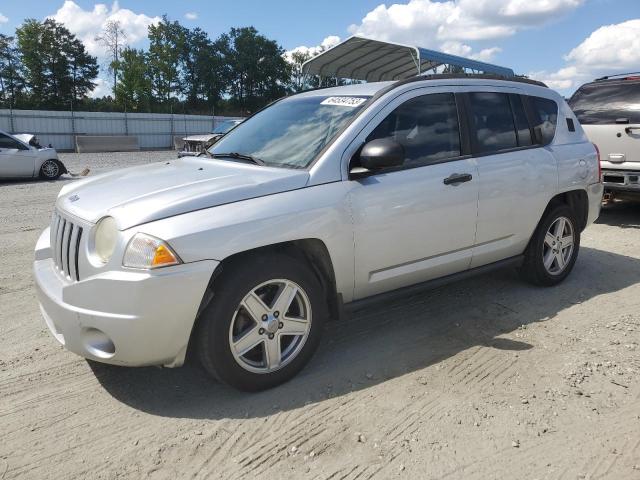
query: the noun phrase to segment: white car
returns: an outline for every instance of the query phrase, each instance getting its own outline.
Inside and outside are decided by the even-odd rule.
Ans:
[[[243,119],[233,119],[224,121],[215,127],[211,133],[198,135],[191,135],[183,138],[184,146],[183,150],[178,152],[178,157],[203,155],[207,149],[208,149],[227,133],[241,123],[242,123]]]
[[[601,153],[603,182],[605,190],[605,198],[611,200],[616,196],[640,198],[640,73],[604,77],[581,86],[568,101],[590,140],[597,145]]]
[[[40,147],[34,135],[24,134],[12,135],[0,130],[0,178],[29,178],[38,177],[49,180],[54,180],[67,171],[64,165],[58,158],[56,150],[50,147]]]
[[[244,391],[268,388],[290,379],[308,362],[319,343],[325,320],[339,317],[344,308],[387,299],[500,267],[517,267],[525,279],[537,285],[552,286],[567,278],[577,258],[581,232],[600,215],[602,191],[597,153],[562,97],[538,82],[436,75],[397,82],[370,83],[315,90],[284,98],[252,116],[217,142],[206,157],[191,157],[112,172],[64,186],[58,196],[51,225],[37,240],[34,273],[41,310],[52,335],[70,351],[92,360],[126,366],[181,366],[189,349],[196,349],[205,368],[217,378]]]

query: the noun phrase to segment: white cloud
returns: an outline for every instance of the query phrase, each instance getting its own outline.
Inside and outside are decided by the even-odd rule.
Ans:
[[[340,43],[340,37],[334,35],[330,35],[323,40],[320,45],[310,47],[304,46],[299,46],[289,51],[285,52],[284,56],[287,61],[291,62],[291,55],[294,53],[299,53],[308,54],[312,57],[317,55],[322,52]]]
[[[198,19],[198,13],[196,12],[186,12],[184,16],[187,20],[194,21]]]
[[[7,23],[9,20],[10,19],[1,13],[0,14],[0,24],[5,23]]]
[[[573,10],[583,4],[584,0],[450,0],[443,1],[426,0],[411,0],[407,3],[396,3],[389,6],[382,4],[367,13],[360,23],[351,25],[349,29],[350,33],[386,41],[391,41],[441,50],[450,53],[489,62],[501,49],[495,46],[476,51],[467,43],[477,41],[493,40],[514,35],[518,30],[538,26],[553,20],[559,16]]]
[[[98,78],[95,80],[96,86],[94,90],[89,93],[89,97],[94,98],[100,98],[106,96],[112,96],[113,94],[112,88],[112,84],[108,81],[102,78]]]
[[[544,24],[580,6],[585,0],[457,0],[438,1],[430,0],[411,0],[405,4],[380,5],[365,15],[360,24],[354,24],[349,27],[349,32],[383,40],[390,40],[402,43],[416,44],[426,47],[438,47],[445,40],[468,41],[494,39],[512,35],[520,29]]]
[[[151,17],[141,13],[136,13],[129,9],[121,8],[116,0],[109,6],[102,3],[95,4],[92,10],[86,10],[71,0],[66,0],[63,4],[51,18],[62,23],[83,42],[89,53],[101,57],[105,56],[105,48],[95,40],[95,36],[100,34],[104,25],[109,21],[118,21],[126,36],[126,44],[133,45],[147,38],[148,29],[149,25],[157,23],[161,20],[160,17]]]
[[[446,53],[465,57],[487,62],[492,60],[494,56],[502,50],[501,48],[497,47],[486,48],[476,52],[474,52],[471,46],[460,42],[452,41],[447,41],[440,46],[441,50]]]
[[[551,87],[567,93],[578,87],[582,84],[599,76],[638,70],[640,63],[640,19],[633,19],[618,24],[606,25],[597,29],[565,56],[566,66],[554,72],[543,71],[530,73],[530,77],[542,80]]]

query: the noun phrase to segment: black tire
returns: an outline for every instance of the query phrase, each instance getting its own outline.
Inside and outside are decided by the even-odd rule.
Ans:
[[[59,178],[65,171],[64,166],[57,160],[51,159],[45,161],[41,166],[39,174],[40,178],[47,180],[55,180]]]
[[[533,235],[525,252],[524,262],[520,268],[520,273],[525,280],[535,285],[542,286],[553,286],[563,281],[570,273],[574,266],[578,255],[580,243],[580,231],[575,213],[569,206],[562,204],[551,209],[543,218],[540,222]],[[550,273],[543,261],[545,249],[545,237],[550,228],[556,221],[563,217],[568,220],[571,224],[573,235],[573,249],[562,270],[554,274]]]
[[[203,366],[209,373],[222,382],[244,391],[258,391],[274,387],[287,381],[296,375],[308,362],[318,346],[328,312],[321,284],[312,270],[301,261],[284,254],[268,254],[260,256],[256,255],[230,264],[214,282],[214,295],[199,321],[196,343],[199,357]],[[311,313],[310,327],[306,339],[297,354],[282,367],[272,372],[256,373],[248,370],[241,365],[232,352],[230,333],[231,325],[242,300],[258,286],[273,279],[284,279],[295,283],[303,290],[310,305]],[[257,348],[266,348],[266,344]]]

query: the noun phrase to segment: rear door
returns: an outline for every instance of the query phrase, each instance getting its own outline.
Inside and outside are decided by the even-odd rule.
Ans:
[[[512,90],[491,90],[487,88],[466,93],[466,109],[469,117],[471,144],[477,161],[479,185],[478,220],[476,239],[471,267],[477,267],[521,254],[524,250],[546,204],[557,188],[557,163],[551,152],[536,143],[525,103],[526,99]],[[541,136],[553,136],[553,132],[541,126]]]
[[[596,144],[600,151],[603,169],[618,170],[640,170],[640,79],[637,77],[595,82],[582,86],[569,100],[570,105],[584,129],[590,141]]]
[[[10,136],[0,133],[0,177],[8,178],[9,177],[30,177],[34,175],[35,161],[35,156],[33,151],[23,144]]]

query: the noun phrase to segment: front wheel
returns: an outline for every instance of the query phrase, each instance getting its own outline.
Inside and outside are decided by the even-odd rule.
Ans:
[[[58,161],[50,159],[45,161],[41,166],[40,173],[40,177],[47,180],[54,180],[60,177],[61,174],[63,173],[61,165]]]
[[[561,282],[569,275],[576,261],[580,244],[580,233],[573,210],[568,205],[560,205],[551,210],[540,222],[525,252],[525,259],[520,271],[525,279],[534,284],[542,286],[552,286]]]
[[[241,390],[254,391],[270,388],[287,381],[298,373],[309,360],[318,346],[327,310],[322,287],[313,271],[300,261],[286,255],[274,254],[267,257],[255,257],[229,265],[228,271],[216,279],[213,299],[203,313],[199,327],[198,349],[201,361],[206,370],[221,381]]]

